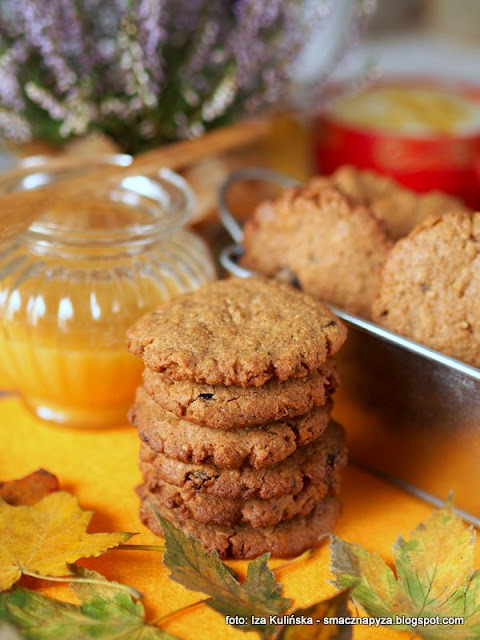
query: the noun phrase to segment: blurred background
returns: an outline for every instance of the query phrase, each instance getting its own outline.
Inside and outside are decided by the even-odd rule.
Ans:
[[[433,189],[444,174],[422,184],[376,161],[382,154],[393,157],[429,156],[452,156],[468,164],[468,174],[447,190],[471,200],[473,195],[465,192],[465,181],[472,181],[479,142],[480,120],[476,90],[480,85],[480,2],[476,0],[255,0],[207,1],[113,0],[107,3],[96,0],[1,0],[0,5],[0,103],[1,169],[14,165],[22,157],[41,154],[122,152],[135,153],[180,139],[200,136],[207,131],[247,117],[272,117],[272,135],[263,143],[224,158],[214,158],[187,173],[200,200],[197,220],[213,208],[211,195],[229,170],[248,163],[268,165],[302,179],[315,172],[332,172],[339,163],[348,162],[388,173],[413,189]],[[388,146],[368,161],[365,149],[378,141],[355,141],[356,156],[340,150],[338,122],[375,134],[388,127],[391,135],[474,137],[467,146],[422,151]],[[400,91],[368,95],[366,100],[349,102],[351,97],[383,84],[395,83],[401,77]],[[348,97],[337,109],[339,95]],[[353,146],[350,137],[343,145]]]
[[[387,74],[396,73],[427,74],[440,78],[448,78],[473,82],[478,84],[480,80],[480,2],[476,0],[378,0],[370,21],[357,48],[349,57],[340,74],[344,76],[361,69],[364,64],[374,61],[379,73]],[[345,12],[352,3],[347,1],[338,3],[343,6]]]

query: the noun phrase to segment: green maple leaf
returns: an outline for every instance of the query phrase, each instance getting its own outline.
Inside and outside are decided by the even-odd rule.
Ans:
[[[269,615],[281,615],[290,605],[291,601],[283,597],[281,584],[276,582],[273,573],[269,568],[267,562],[269,555],[265,554],[249,563],[245,581],[240,583],[233,572],[222,562],[216,552],[210,554],[206,552],[202,543],[193,537],[186,535],[156,513],[164,532],[165,546],[164,564],[171,572],[170,578],[193,591],[198,591],[211,597],[204,603],[223,615],[246,617],[247,623],[238,626],[244,631],[253,630],[260,631],[267,635],[274,632],[274,626],[269,624]],[[253,617],[266,618],[266,624],[252,624]]]
[[[334,537],[331,543],[332,568],[337,588],[352,588],[352,596],[371,616],[388,617],[406,616],[423,620],[448,617],[464,617],[464,624],[439,624],[419,625],[415,630],[422,638],[440,640],[478,640],[480,636],[480,571],[473,571],[475,544],[475,533],[472,527],[467,527],[453,510],[453,506],[450,501],[445,507],[434,512],[426,523],[418,525],[408,541],[400,537],[394,547],[395,572],[376,554],[372,553],[355,544],[350,544]],[[400,629],[412,629],[413,625],[394,625]]]
[[[325,625],[321,622],[324,617],[336,617],[343,618],[351,616],[347,606],[350,595],[350,590],[345,590],[328,599],[305,608],[294,610],[291,615],[298,617],[303,616],[313,618],[313,625],[297,625],[283,626],[278,636],[278,640],[351,640],[352,636],[352,626],[345,624],[331,624]]]
[[[109,582],[98,573],[84,569],[76,568],[77,576],[98,580],[99,584],[71,584],[72,589],[80,600],[79,606],[51,599],[23,587],[14,587],[11,591],[0,593],[0,621],[4,621],[14,626],[25,639],[32,640],[87,640],[91,639],[104,640],[175,640],[175,637],[155,627],[145,623],[143,604],[134,600],[117,582]]]

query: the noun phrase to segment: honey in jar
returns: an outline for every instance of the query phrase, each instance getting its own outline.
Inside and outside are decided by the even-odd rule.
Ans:
[[[192,209],[192,195],[187,185],[177,174],[164,169],[155,178],[131,177],[93,197],[79,196],[50,207],[16,240],[0,247],[0,340],[2,381],[18,390],[27,406],[39,417],[62,424],[80,427],[101,427],[126,423],[126,414],[141,376],[141,363],[126,351],[126,329],[139,317],[173,296],[194,289],[215,277],[213,261],[203,241],[185,227]],[[2,178],[4,192],[57,181],[61,191],[61,177],[47,164],[5,174]],[[116,157],[99,159],[97,165],[119,161]]]

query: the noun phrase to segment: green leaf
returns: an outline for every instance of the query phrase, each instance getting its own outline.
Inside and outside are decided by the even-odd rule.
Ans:
[[[97,580],[104,584],[72,584],[71,588],[80,600],[79,606],[54,600],[37,593],[21,587],[14,587],[11,591],[0,593],[0,621],[4,621],[12,625],[28,640],[85,640],[91,639],[104,640],[175,640],[175,637],[155,627],[145,623],[143,604],[136,602],[115,582],[110,582],[94,571],[77,568],[77,575]]]
[[[242,584],[237,580],[235,575],[220,559],[216,551],[208,555],[201,542],[191,536],[187,536],[157,513],[155,513],[164,531],[166,549],[163,562],[171,572],[170,578],[193,591],[198,591],[211,597],[204,603],[221,614],[234,617],[239,616],[246,619],[246,623],[237,626],[243,631],[256,630],[267,634],[274,632],[274,626],[269,623],[269,615],[281,615],[290,605],[291,601],[283,597],[281,584],[276,582],[273,573],[267,565],[268,554],[262,555],[248,565],[246,580]]]
[[[407,540],[400,537],[394,546],[395,574],[377,554],[371,553],[357,545],[348,543],[333,537],[330,545],[332,568],[337,588],[352,588],[352,597],[372,616],[393,618],[393,626],[400,629],[414,629],[422,638],[440,640],[478,640],[480,636],[480,571],[473,572],[475,544],[475,533],[472,527],[467,527],[454,511],[451,501],[443,509],[436,510],[426,522],[419,525]],[[464,617],[464,624],[442,624],[442,619],[447,617]],[[418,620],[418,627],[414,621],[397,622],[397,616],[407,616]]]
[[[278,640],[351,640],[352,636],[352,626],[349,624],[324,624],[323,621],[326,617],[346,618],[351,616],[347,606],[350,595],[350,590],[345,590],[328,599],[305,608],[298,609],[289,614],[297,618],[304,616],[304,618],[312,618],[313,624],[298,624],[284,625],[279,633]]]

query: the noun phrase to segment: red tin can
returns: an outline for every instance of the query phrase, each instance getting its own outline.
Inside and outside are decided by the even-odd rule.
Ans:
[[[480,87],[436,83],[429,80],[396,79],[376,86],[394,88],[399,96],[413,87],[419,87],[423,90],[431,89],[449,96],[453,93],[469,103],[475,112],[478,103],[478,127],[473,126],[467,131],[456,131],[452,124],[452,131],[433,130],[416,132],[395,130],[399,127],[388,128],[381,121],[381,113],[378,117],[378,124],[355,123],[355,113],[348,120],[337,115],[333,104],[332,109],[316,117],[314,143],[315,166],[318,172],[329,174],[342,165],[349,164],[390,176],[410,189],[421,192],[437,189],[460,197],[471,207],[480,209]]]

